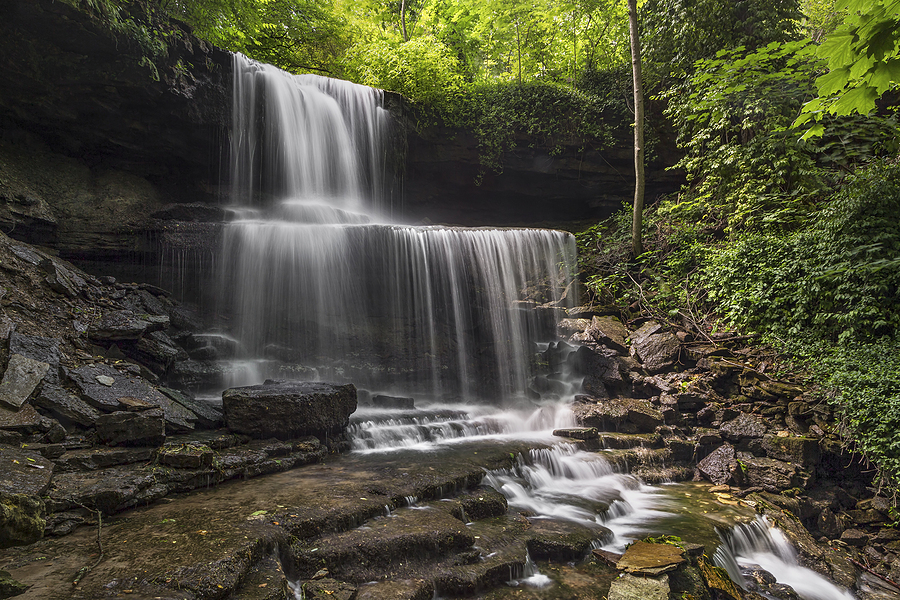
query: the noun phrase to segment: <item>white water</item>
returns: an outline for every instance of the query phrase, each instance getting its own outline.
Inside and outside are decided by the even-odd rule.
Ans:
[[[517,306],[528,288],[540,291],[544,301],[559,303],[562,290],[570,283],[574,262],[574,238],[565,232],[530,229],[471,229],[389,223],[384,189],[389,121],[379,90],[314,76],[294,76],[236,55],[231,180],[235,219],[225,226],[218,297],[243,350],[238,377],[228,382],[233,385],[257,383],[268,377],[346,381],[381,389],[403,389],[436,397],[524,400],[530,377],[530,360],[536,342],[552,336],[552,324]]]
[[[846,590],[837,586],[818,573],[799,564],[796,551],[780,530],[762,517],[751,523],[735,527],[723,535],[722,544],[715,553],[714,560],[716,564],[726,570],[733,581],[745,588],[749,587],[748,583],[741,572],[742,567],[758,566],[772,574],[778,582],[791,586],[803,600],[853,600],[853,594]]]
[[[558,305],[574,270],[574,239],[566,233],[531,229],[471,229],[414,226],[392,222],[386,144],[390,124],[378,90],[313,76],[294,76],[236,55],[231,161],[233,219],[225,227],[221,256],[217,256],[219,310],[231,322],[237,356],[229,385],[254,384],[268,377],[349,381],[374,389],[489,402],[491,406],[436,406],[418,413],[359,411],[351,431],[355,451],[372,453],[409,449],[434,452],[451,445],[476,441],[527,440],[548,446],[521,456],[513,469],[489,472],[484,480],[505,494],[512,509],[598,528],[598,540],[619,551],[651,522],[668,516],[662,491],[612,467],[602,453],[588,453],[553,439],[551,430],[573,424],[565,402],[534,408],[527,401],[533,354],[552,338],[553,318],[543,323],[534,310],[520,310],[517,301],[535,299]],[[778,557],[764,566],[810,600],[844,600],[851,597],[791,565],[790,553],[767,549],[746,551],[756,563]],[[549,581],[531,565],[514,579],[526,585],[545,585]],[[730,555],[740,564],[744,546],[738,544]],[[563,399],[569,392],[561,385],[554,395]]]

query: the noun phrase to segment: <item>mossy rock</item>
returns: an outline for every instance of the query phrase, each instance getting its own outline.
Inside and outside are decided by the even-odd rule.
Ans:
[[[712,564],[705,555],[698,559],[698,567],[707,587],[713,590],[716,597],[731,600],[742,600],[743,596],[740,589],[730,578],[725,570]]]
[[[11,574],[6,571],[0,571],[0,599],[12,598],[25,592],[30,586],[23,584],[12,578]]]
[[[30,544],[42,538],[45,527],[44,510],[44,503],[38,498],[21,494],[0,493],[0,548]]]

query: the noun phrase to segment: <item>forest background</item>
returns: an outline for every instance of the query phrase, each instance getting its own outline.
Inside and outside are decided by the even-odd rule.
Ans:
[[[644,254],[631,256],[631,207],[578,232],[581,276],[594,299],[711,337],[721,330],[737,331],[778,352],[777,366],[816,385],[820,401],[835,404],[843,418],[839,433],[878,469],[880,485],[897,500],[900,478],[900,141],[895,104],[900,73],[900,0],[646,0],[638,3],[645,94],[649,97],[647,155],[667,133],[677,137],[687,184],[675,195],[649,199],[643,222]],[[90,10],[142,43],[150,55],[166,52],[167,18],[185,22],[200,38],[295,73],[312,72],[398,92],[414,104],[422,129],[437,123],[471,129],[477,137],[483,171],[502,170],[502,155],[522,132],[549,145],[609,138],[610,122],[630,120],[632,91],[627,4],[624,0],[66,0]]]

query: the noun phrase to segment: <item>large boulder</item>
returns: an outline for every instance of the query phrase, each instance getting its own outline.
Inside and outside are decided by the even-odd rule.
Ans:
[[[651,433],[664,423],[663,415],[646,401],[630,398],[616,398],[604,399],[594,403],[592,398],[584,396],[576,396],[576,401],[573,408],[577,424],[582,427],[593,427],[603,431],[617,431],[621,433]]]
[[[357,391],[353,384],[342,385],[319,382],[274,381],[268,380],[264,384],[230,389],[223,392],[223,404],[226,426],[233,431],[261,439],[272,437],[289,440],[306,434],[321,437],[342,431],[349,424],[349,416],[357,409]]]
[[[740,465],[737,460],[735,451],[732,445],[726,443],[715,450],[699,462],[698,467],[700,474],[715,485],[722,485],[730,483],[740,483],[743,473]]]
[[[681,345],[680,341],[674,334],[661,331],[661,326],[657,323],[650,321],[637,330],[632,337],[631,353],[633,357],[640,361],[646,370],[651,373],[659,373],[674,365],[678,359]]]

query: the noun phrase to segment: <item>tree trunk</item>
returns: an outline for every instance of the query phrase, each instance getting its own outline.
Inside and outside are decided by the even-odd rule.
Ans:
[[[635,119],[634,132],[635,188],[633,207],[632,240],[632,252],[635,258],[643,253],[642,234],[642,217],[645,193],[643,134],[644,108],[642,85],[640,47],[639,31],[637,17],[636,0],[628,0],[629,16],[629,24],[632,60],[634,96],[634,115]]]
[[[519,28],[519,22],[517,18],[515,23],[516,33],[517,50],[518,70],[518,83],[521,84],[522,78],[521,50],[521,46]]]
[[[402,33],[404,42],[408,41],[408,38],[406,24],[406,0],[401,0],[401,17]]]

